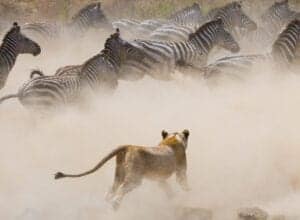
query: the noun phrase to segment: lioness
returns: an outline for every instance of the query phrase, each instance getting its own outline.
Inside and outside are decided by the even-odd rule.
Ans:
[[[81,177],[92,173],[96,171],[106,163],[107,161],[116,156],[116,163],[115,178],[113,186],[108,194],[108,198],[112,203],[114,209],[118,209],[121,202],[125,194],[131,191],[142,183],[143,178],[146,178],[158,181],[161,187],[168,192],[168,185],[166,181],[173,173],[176,173],[176,178],[179,184],[182,186],[183,190],[188,190],[188,186],[186,172],[187,168],[186,153],[189,131],[185,129],[183,132],[169,133],[163,130],[162,133],[162,141],[155,147],[147,147],[131,145],[120,146],[114,150],[103,159],[92,169],[84,173],[73,175],[59,172],[55,174],[55,179],[58,179],[66,177]]]

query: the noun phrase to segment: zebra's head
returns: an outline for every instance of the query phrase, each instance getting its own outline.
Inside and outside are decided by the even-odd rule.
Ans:
[[[290,9],[288,0],[278,0],[271,6],[268,9],[262,16],[261,19],[264,24],[268,25],[268,22],[272,22],[272,21],[274,18],[276,22],[284,22],[284,24],[286,20],[290,19],[290,17],[294,15],[295,12]]]
[[[240,49],[239,45],[234,38],[231,33],[230,33],[226,30],[225,29],[222,19],[217,19],[215,22],[217,28],[216,43],[221,47],[234,53],[236,53],[240,51]]]
[[[41,48],[38,44],[21,33],[21,29],[17,22],[15,22],[14,21],[13,26],[10,30],[6,35],[3,41],[9,41],[14,43],[19,54],[31,54],[35,56],[39,55],[41,52]]]
[[[279,0],[275,1],[275,2],[272,7],[277,8],[281,8],[287,10],[285,9],[289,9],[289,1],[287,0]]]
[[[244,12],[242,8],[241,1],[239,2],[235,1],[224,7],[228,9],[228,15],[229,17],[223,19],[224,23],[229,22],[232,24],[227,24],[227,26],[231,26],[232,28],[237,27],[248,31],[253,31],[257,29],[257,24]]]
[[[101,3],[99,2],[95,2],[97,3],[92,3],[81,9],[77,14],[72,17],[72,22],[70,22],[74,25],[80,26],[84,26],[86,28],[90,27],[97,28],[103,26],[103,23],[107,23],[106,17],[103,12],[101,8]]]
[[[115,33],[110,36],[107,40],[106,39],[104,51],[103,49],[102,54],[106,55],[111,58],[120,66],[126,61],[129,60],[135,60],[141,57],[142,53],[136,48],[128,42],[124,40],[120,37],[120,32],[118,28]]]

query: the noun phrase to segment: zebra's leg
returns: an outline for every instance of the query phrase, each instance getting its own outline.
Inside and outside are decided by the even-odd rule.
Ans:
[[[107,201],[111,201],[116,194],[117,189],[119,188],[122,183],[123,181],[124,183],[125,175],[125,167],[124,163],[125,159],[125,152],[121,152],[123,153],[119,153],[116,158],[116,163],[115,176],[113,185],[109,192],[107,193],[106,198]]]

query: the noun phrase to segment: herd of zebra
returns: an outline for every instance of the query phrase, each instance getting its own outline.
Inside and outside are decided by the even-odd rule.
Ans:
[[[30,38],[38,36],[46,41],[52,40],[64,35],[81,37],[90,29],[103,29],[109,32],[113,32],[107,40],[102,51],[79,65],[71,65],[60,68],[52,75],[44,75],[42,71],[35,70],[31,73],[29,81],[22,86],[17,93],[0,98],[0,103],[11,98],[18,98],[22,105],[28,108],[41,109],[51,109],[77,103],[86,97],[87,92],[98,93],[113,91],[117,88],[120,80],[137,81],[148,75],[156,80],[174,80],[174,74],[179,69],[180,74],[191,75],[191,69],[194,75],[206,77],[217,74],[225,74],[231,71],[244,71],[251,68],[258,61],[271,60],[282,68],[288,68],[297,64],[298,55],[297,50],[300,40],[300,13],[290,9],[288,0],[277,0],[272,6],[267,9],[256,23],[243,10],[243,2],[234,1],[222,7],[213,9],[205,15],[197,3],[175,12],[165,19],[151,19],[142,21],[123,19],[111,22],[104,13],[99,2],[90,4],[79,11],[67,24],[61,25],[54,23],[29,23],[22,25],[22,29],[16,21],[4,37],[0,50],[0,90],[5,86],[9,73],[13,67],[19,54],[29,53],[35,56],[41,53],[41,46]],[[208,64],[208,57],[213,48],[224,49],[232,53],[239,53],[245,41],[258,48],[264,47],[266,51],[271,47],[271,52],[264,54],[241,54],[233,56],[227,56]]]

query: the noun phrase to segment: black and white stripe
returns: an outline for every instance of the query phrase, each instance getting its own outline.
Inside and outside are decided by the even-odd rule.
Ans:
[[[206,65],[208,54],[214,46],[218,45],[233,52],[238,52],[240,48],[232,36],[225,30],[221,19],[220,19],[206,23],[194,33],[189,35],[189,40],[184,42],[166,42],[137,40],[132,44],[144,52],[144,56],[143,60],[138,62],[132,67],[132,71],[136,71],[142,73],[139,75],[147,74],[157,79],[165,80],[169,80],[177,63],[192,63],[198,65]]]
[[[299,59],[297,52],[298,47],[299,49],[300,37],[300,20],[297,19],[291,22],[290,22],[286,29],[281,33],[273,45],[271,54],[275,62],[280,63],[290,64],[294,62],[296,57],[297,58]]]
[[[78,102],[81,94],[82,88],[82,83],[77,75],[55,76],[42,76],[32,79],[28,82],[22,86],[18,93],[18,98],[23,106],[31,108],[45,108],[50,109],[72,104]]]
[[[40,54],[41,50],[40,46],[38,44],[31,40],[21,33],[21,29],[19,25],[15,22],[10,30],[5,36],[3,40],[2,44],[0,48],[0,89],[2,89],[5,85],[9,74],[14,65],[19,54],[31,54],[35,56],[39,54]]]

